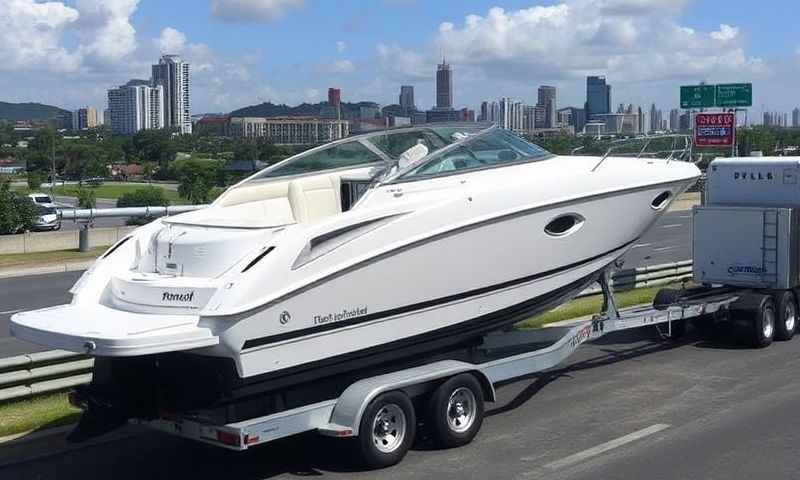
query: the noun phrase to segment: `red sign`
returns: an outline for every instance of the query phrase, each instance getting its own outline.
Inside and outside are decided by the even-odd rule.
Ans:
[[[697,113],[695,119],[695,126],[694,131],[695,145],[699,147],[733,147],[735,138],[735,128],[736,118],[734,113]]]

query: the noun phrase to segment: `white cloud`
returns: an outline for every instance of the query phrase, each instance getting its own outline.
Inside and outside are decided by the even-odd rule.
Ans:
[[[352,61],[347,59],[340,59],[331,62],[320,65],[317,70],[326,73],[347,73],[352,72],[356,69]]]
[[[80,56],[77,52],[68,50],[60,44],[63,32],[77,21],[80,15],[78,11],[59,2],[38,3],[32,0],[5,0],[0,3],[0,70],[8,70],[12,71],[22,69],[47,70],[57,72],[76,71],[80,66]]]
[[[304,0],[213,0],[211,8],[212,15],[217,18],[225,21],[238,22],[255,22],[272,21],[281,18],[290,10],[299,8],[304,5]]]
[[[346,42],[340,40],[336,42],[336,48],[338,53],[343,53],[347,49],[347,45]]]
[[[171,27],[166,27],[161,32],[160,36],[155,42],[160,51],[165,54],[182,51],[186,44],[187,38],[185,34]]]
[[[104,66],[124,63],[127,57],[137,49],[136,31],[131,22],[130,18],[137,9],[139,0],[78,0],[76,6],[80,13],[79,24],[80,29],[78,33],[81,43],[79,50],[86,61]]]
[[[320,92],[318,89],[310,88],[311,89],[306,89],[304,93],[306,101],[310,102],[314,102],[319,101],[320,97]]]
[[[389,45],[379,43],[376,48],[378,57],[379,66],[382,70],[394,76],[401,78],[429,79],[433,74],[433,62],[417,52],[405,49],[395,44]]]
[[[738,44],[738,27],[721,24],[720,30],[702,35],[715,41],[703,41],[697,32],[678,23],[678,13],[685,2],[664,2],[660,0],[563,0],[556,4],[509,11],[498,7],[491,8],[485,15],[468,14],[461,24],[446,21],[440,25],[435,41],[438,51],[443,51],[450,62],[459,65],[462,71],[471,69],[489,77],[513,77],[521,81],[529,81],[531,77],[542,79],[559,79],[580,77],[588,73],[606,73],[620,80],[646,81],[688,76],[712,77],[721,73],[735,71],[741,74],[762,74],[767,68],[763,60],[746,54],[742,46]],[[379,59],[389,57],[387,47],[379,45]],[[730,47],[721,51],[718,42],[723,42]]]
[[[720,24],[720,31],[714,31],[710,33],[710,38],[723,42],[728,42],[733,40],[737,37],[739,33],[739,28],[725,24]]]

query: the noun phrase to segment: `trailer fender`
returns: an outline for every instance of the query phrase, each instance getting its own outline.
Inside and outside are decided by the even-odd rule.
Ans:
[[[493,385],[484,373],[471,364],[453,360],[445,360],[430,364],[360,380],[347,388],[338,399],[332,411],[329,425],[318,430],[321,434],[340,437],[357,436],[362,416],[369,403],[379,395],[389,391],[415,387],[463,373],[473,373],[483,386],[485,401],[495,401],[495,391]]]

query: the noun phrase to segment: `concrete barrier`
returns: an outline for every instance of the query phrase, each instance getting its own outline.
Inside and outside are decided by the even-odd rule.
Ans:
[[[79,230],[46,232],[32,232],[23,234],[0,236],[0,255],[9,254],[17,254],[75,249],[79,248]],[[106,246],[111,245],[132,231],[137,227],[126,227],[91,228],[89,236],[90,242],[90,247]]]

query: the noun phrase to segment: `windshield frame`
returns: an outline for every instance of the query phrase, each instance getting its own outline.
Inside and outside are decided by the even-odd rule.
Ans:
[[[491,169],[501,168],[508,166],[536,162],[553,158],[555,154],[531,142],[529,142],[548,154],[543,157],[524,157],[518,160],[512,162],[492,164],[479,167],[470,168],[440,172],[428,175],[405,176],[413,170],[414,170],[434,161],[453,150],[464,147],[477,140],[484,137],[493,132],[504,130],[496,124],[492,125],[476,133],[456,141],[449,145],[433,152],[416,163],[394,173],[380,182],[381,185],[388,185],[413,182],[469,173]],[[508,133],[513,135],[512,131]],[[528,141],[521,138],[522,141]]]

